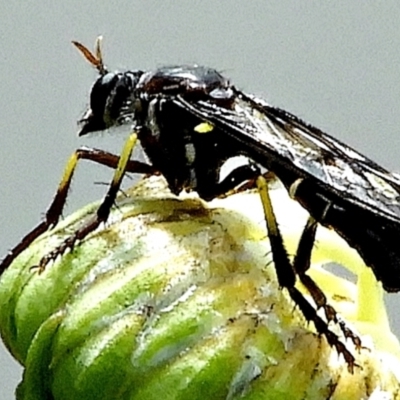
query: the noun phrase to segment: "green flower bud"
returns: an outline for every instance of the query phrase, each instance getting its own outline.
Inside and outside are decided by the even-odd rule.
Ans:
[[[306,321],[284,289],[279,288],[271,256],[260,199],[257,191],[250,191],[205,203],[194,195],[177,197],[170,194],[161,178],[153,177],[142,182],[119,198],[106,224],[86,238],[71,251],[60,256],[40,274],[32,268],[94,213],[98,203],[86,207],[67,218],[37,240],[13,262],[0,280],[0,327],[3,340],[13,355],[24,367],[23,379],[17,391],[18,399],[55,400],[86,399],[164,399],[359,399],[386,394],[389,399],[399,395],[400,345],[390,331],[382,299],[382,290],[355,251],[334,233],[319,227],[310,273],[349,326],[360,334],[364,348],[357,351],[349,340],[344,343],[356,358],[354,373],[349,373],[346,363]],[[273,188],[271,196],[289,254],[294,254],[307,214],[279,188]],[[350,268],[359,276],[357,286],[321,268],[320,264],[334,260]],[[340,331],[331,323],[330,330]]]

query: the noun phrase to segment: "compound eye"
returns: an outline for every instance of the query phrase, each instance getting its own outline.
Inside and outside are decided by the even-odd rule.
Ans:
[[[107,99],[111,93],[115,86],[118,81],[118,75],[114,73],[107,73],[106,75],[102,76],[97,80],[93,86],[90,97],[90,107],[92,111],[93,115],[102,116],[104,112]]]

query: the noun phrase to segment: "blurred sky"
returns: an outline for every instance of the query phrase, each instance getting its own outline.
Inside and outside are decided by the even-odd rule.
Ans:
[[[54,2],[49,0],[9,2],[3,0],[0,7],[0,34],[1,40],[0,85],[2,92],[0,99],[0,256],[36,224],[52,198],[67,158],[76,147],[85,144],[118,152],[124,139],[115,135],[107,135],[81,140],[76,137],[76,121],[86,108],[88,92],[96,74],[69,43],[73,38],[91,47],[97,35],[103,34],[105,60],[110,69],[147,69],[165,64],[196,63],[212,66],[224,72],[240,89],[262,96],[271,103],[284,108],[344,141],[389,169],[400,171],[400,141],[398,137],[400,122],[400,81],[399,76],[400,54],[400,3],[396,1],[374,2],[337,0],[332,2],[278,0],[228,1],[124,1],[112,2],[95,0]],[[109,181],[112,171],[86,163],[79,167],[68,204],[69,212],[104,194],[104,187],[94,183]],[[11,400],[21,372],[16,362],[0,348],[0,399]],[[396,311],[400,305],[400,294],[391,294],[388,299],[396,332],[400,334],[400,319]]]

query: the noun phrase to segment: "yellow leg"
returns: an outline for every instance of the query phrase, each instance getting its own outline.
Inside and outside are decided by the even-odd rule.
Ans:
[[[331,321],[338,323],[345,337],[351,339],[358,348],[360,345],[360,339],[338,319],[336,312],[332,307],[328,305],[324,293],[306,272],[310,265],[312,250],[314,246],[316,229],[317,225],[315,220],[310,217],[304,230],[303,231],[293,263],[290,260],[284,245],[283,240],[274,212],[271,199],[269,193],[268,183],[263,176],[259,176],[256,182],[260,195],[265,216],[274,264],[280,286],[287,289],[292,299],[299,308],[307,321],[312,321],[318,333],[326,337],[329,344],[336,349],[339,354],[342,354],[348,365],[349,371],[353,371],[355,364],[355,358],[347,349],[345,345],[340,341],[338,336],[328,329],[328,324]],[[317,308],[323,308],[327,317],[328,323],[319,317],[316,310],[295,286],[297,276],[308,291],[316,304]]]
[[[0,276],[4,271],[20,253],[24,250],[39,236],[57,223],[62,213],[68,194],[69,188],[79,160],[88,160],[115,169],[114,176],[106,197],[109,199],[99,212],[104,214],[102,218],[107,218],[107,207],[111,208],[112,205],[119,188],[122,179],[125,172],[152,174],[157,172],[152,166],[135,160],[130,160],[130,157],[137,140],[137,136],[134,132],[128,138],[123,148],[121,157],[98,149],[82,148],[75,151],[70,157],[67,163],[53,200],[45,214],[45,218],[20,241],[7,255],[0,264]]]
[[[125,143],[120,156],[118,164],[115,170],[114,175],[108,190],[102,202],[93,218],[86,223],[52,251],[41,259],[37,267],[35,267],[40,273],[43,272],[48,263],[54,260],[68,249],[72,249],[77,242],[82,240],[89,234],[99,227],[99,225],[107,220],[111,209],[114,203],[127,168],[127,166],[137,141],[137,134],[132,132]]]

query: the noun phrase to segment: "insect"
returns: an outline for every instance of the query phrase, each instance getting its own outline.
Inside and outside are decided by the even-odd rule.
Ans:
[[[274,262],[280,286],[285,287],[308,321],[313,321],[316,328],[344,357],[351,370],[356,360],[336,335],[327,328],[330,321],[338,322],[344,335],[360,347],[360,339],[341,322],[320,288],[306,273],[309,266],[318,223],[333,229],[357,250],[387,291],[400,291],[400,179],[364,156],[323,132],[285,111],[267,104],[264,100],[242,92],[214,69],[194,65],[165,67],[150,71],[109,72],[103,62],[99,38],[96,42],[94,54],[79,42],[72,42],[100,74],[91,89],[89,109],[80,121],[80,135],[129,123],[132,130],[119,156],[97,149],[80,148],[70,158],[53,201],[46,213],[45,219],[24,238],[6,257],[0,266],[0,274],[9,266],[14,258],[26,248],[42,233],[57,223],[65,203],[74,171],[79,159],[88,159],[115,169],[114,176],[105,197],[96,214],[60,245],[41,260],[37,268],[41,272],[48,263],[83,239],[107,219],[125,172],[148,174],[160,173],[164,175],[172,192],[178,194],[184,189],[197,191],[200,197],[207,200],[217,197],[245,182],[256,182],[262,198]],[[260,171],[259,165],[278,177],[290,194],[309,212],[310,216],[302,235],[293,262],[289,259],[273,210],[266,181]],[[220,181],[220,170],[225,161],[237,155],[245,155],[251,162],[232,171],[224,180]],[[328,323],[318,316],[315,309],[294,286],[297,278],[306,286],[317,306],[324,310]],[[150,164],[129,159],[138,138],[149,159]]]

